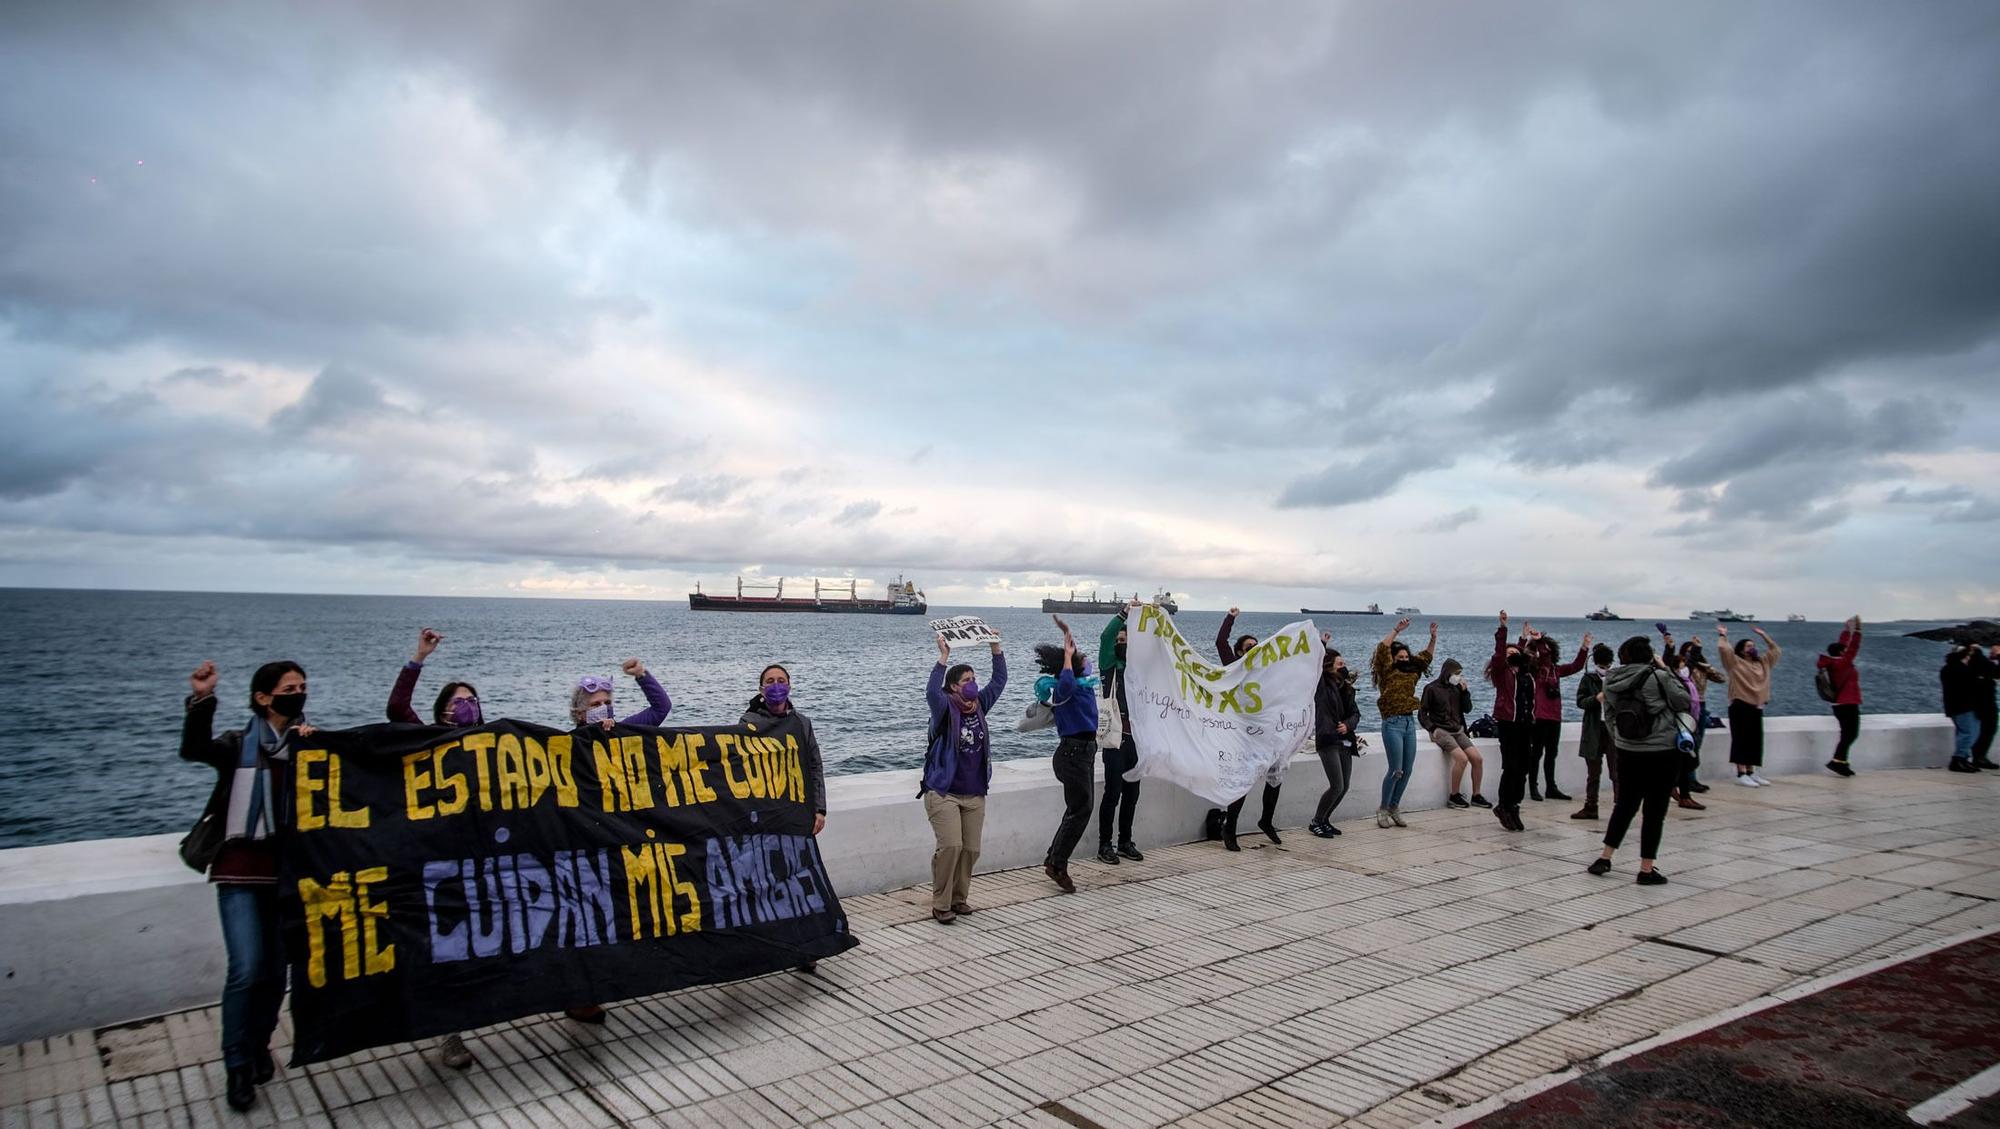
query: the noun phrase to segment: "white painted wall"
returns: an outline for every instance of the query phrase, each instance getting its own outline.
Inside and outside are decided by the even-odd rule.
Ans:
[[[178,834],[0,850],[0,1043],[9,1043],[211,1003],[219,997],[224,961],[214,900],[202,877],[183,867],[175,852]],[[829,778],[829,817],[821,848],[837,890],[851,895],[927,883],[932,842],[917,792],[918,772],[906,770]],[[995,767],[979,872],[1040,864],[1062,811],[1061,791],[1046,760],[1004,762]],[[1863,788],[1869,769],[1943,766],[1952,747],[1949,720],[1935,715],[1867,715],[1852,758]],[[1835,738],[1830,717],[1767,718],[1765,776],[1822,772]],[[1207,803],[1171,785],[1147,781],[1140,797],[1135,834],[1141,848],[1198,839]],[[1316,757],[1307,754],[1290,766],[1279,812],[1280,827],[1301,828],[1326,784]],[[1370,817],[1377,806],[1384,764],[1378,735],[1371,734],[1372,749],[1355,762],[1355,781],[1335,821]],[[1413,811],[1441,807],[1447,794],[1444,756],[1421,736],[1416,771],[1402,806]],[[1566,725],[1558,780],[1565,790],[1580,798],[1585,770],[1575,754],[1579,725]],[[1710,730],[1703,751],[1706,778],[1727,785],[1727,732]],[[1497,793],[1499,759],[1496,741],[1480,740],[1488,761],[1487,796]],[[1081,858],[1095,853],[1095,819],[1078,851]],[[1254,825],[1259,800],[1252,795],[1242,827]],[[1467,818],[1492,818],[1476,809]]]

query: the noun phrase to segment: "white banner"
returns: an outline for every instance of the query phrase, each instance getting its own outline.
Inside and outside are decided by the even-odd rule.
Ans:
[[[1313,731],[1313,702],[1324,652],[1318,631],[1310,620],[1294,622],[1262,641],[1250,654],[1224,667],[1208,661],[1178,633],[1171,618],[1154,605],[1145,605],[1128,627],[1126,693],[1138,761],[1128,778],[1154,777],[1168,780],[1221,806],[1243,797],[1262,778],[1281,767],[1310,742]]]
[[[1000,634],[980,618],[972,616],[959,616],[928,621],[930,628],[943,637],[948,644],[955,646],[991,643],[1001,638]]]

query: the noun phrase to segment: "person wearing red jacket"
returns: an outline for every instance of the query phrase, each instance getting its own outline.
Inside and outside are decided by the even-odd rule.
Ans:
[[[1560,662],[1558,645],[1553,638],[1529,628],[1525,632],[1525,650],[1529,657],[1535,685],[1533,702],[1528,790],[1530,800],[1542,800],[1544,791],[1549,800],[1566,801],[1572,798],[1559,790],[1556,780],[1557,748],[1560,742],[1563,707],[1561,679],[1577,674],[1585,667],[1594,637],[1586,633],[1574,659],[1566,664]],[[1546,789],[1537,789],[1536,764],[1538,760],[1546,781]]]
[[[1839,726],[1839,738],[1832,759],[1825,765],[1828,769],[1846,778],[1855,775],[1849,764],[1850,748],[1858,736],[1862,695],[1855,661],[1862,639],[1861,623],[1857,614],[1847,620],[1837,642],[1830,644],[1817,663],[1819,669],[1826,671],[1834,693],[1832,712]]]
[[[1508,618],[1503,609],[1494,636],[1494,652],[1484,671],[1496,693],[1492,714],[1497,724],[1502,761],[1502,772],[1494,811],[1497,819],[1509,831],[1525,830],[1519,818],[1519,805],[1534,770],[1532,737],[1535,685],[1531,661],[1518,644],[1508,639]]]

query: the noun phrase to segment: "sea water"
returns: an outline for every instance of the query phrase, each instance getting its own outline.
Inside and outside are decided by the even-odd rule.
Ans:
[[[444,680],[471,681],[487,715],[567,727],[570,687],[585,673],[617,677],[620,713],[644,708],[636,687],[618,671],[620,660],[637,656],[660,680],[675,701],[670,724],[727,724],[739,719],[767,662],[786,664],[793,678],[793,702],[813,719],[829,775],[921,766],[928,720],[924,689],[938,655],[926,619],[978,614],[1005,634],[1010,683],[993,714],[994,754],[999,759],[1047,757],[1056,743],[1052,730],[1021,734],[1013,728],[1033,694],[1033,643],[1060,641],[1050,617],[1033,609],[932,607],[928,616],[697,612],[666,602],[488,598],[272,595],[0,588],[0,847],[181,831],[194,820],[215,780],[212,770],[178,760],[177,749],[189,671],[211,658],[221,671],[217,728],[239,728],[247,714],[247,679],[260,663],[286,657],[309,672],[309,719],[325,728],[382,722],[389,689],[425,625],[445,633],[445,642],[429,660],[412,702],[425,718]],[[1932,712],[1939,708],[1937,672],[1945,645],[1901,637],[1930,622],[1871,629],[1859,661],[1867,712]],[[1783,648],[1770,713],[1824,714],[1812,685],[1813,657],[1838,634],[1838,624],[1763,624]],[[1467,667],[1477,715],[1490,709],[1493,691],[1477,676],[1492,648],[1493,618],[1439,616],[1438,662],[1453,656]],[[1365,731],[1379,728],[1366,658],[1395,620],[1391,617],[1319,617],[1356,669]],[[1587,630],[1612,643],[1653,629],[1650,621],[1607,623],[1527,616],[1563,644],[1566,659]],[[1175,619],[1184,635],[1207,653],[1222,613],[1186,609]],[[1072,616],[1069,621],[1095,669],[1099,636],[1109,616]],[[1264,635],[1301,616],[1251,611],[1240,618],[1236,631]],[[1714,662],[1714,624],[1670,621],[1678,638],[1700,637]],[[990,654],[980,646],[954,654],[990,682]],[[1423,618],[1403,637],[1421,649],[1430,618]],[[1575,719],[1574,681],[1565,684],[1565,715]],[[1722,691],[1710,691],[1710,709],[1724,709]]]

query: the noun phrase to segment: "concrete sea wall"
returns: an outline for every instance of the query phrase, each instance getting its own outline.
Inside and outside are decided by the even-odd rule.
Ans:
[[[178,834],[60,844],[0,851],[0,1044],[136,1019],[215,1001],[223,978],[223,952],[214,899],[203,878],[182,866],[175,852]],[[844,894],[877,892],[928,882],[932,841],[917,793],[917,771],[901,770],[829,778],[829,819],[820,844],[836,888]],[[996,764],[985,826],[981,872],[1039,864],[1063,809],[1061,791],[1045,759]],[[1943,766],[1951,750],[1949,720],[1937,715],[1868,715],[1851,758],[1861,775],[1851,786],[1865,788],[1869,769]],[[1821,773],[1835,738],[1831,717],[1767,718],[1765,776]],[[1199,836],[1206,802],[1164,782],[1147,782],[1139,802],[1135,834],[1141,848],[1186,842]],[[1302,827],[1326,784],[1316,757],[1307,754],[1291,765],[1278,814],[1281,827]],[[1370,754],[1356,760],[1353,786],[1336,814],[1336,822],[1370,816],[1377,806],[1384,767],[1379,735],[1370,734]],[[1410,811],[1444,806],[1448,788],[1444,756],[1421,736],[1416,771],[1403,803]],[[1580,725],[1565,725],[1559,780],[1573,795],[1581,793],[1583,768],[1575,753]],[[1727,732],[1710,730],[1704,748],[1705,777],[1727,784]],[[1488,764],[1486,794],[1497,791],[1499,760],[1496,742],[1480,740]],[[1095,851],[1094,825],[1080,849],[1084,857]],[[1254,823],[1255,797],[1245,824]]]

